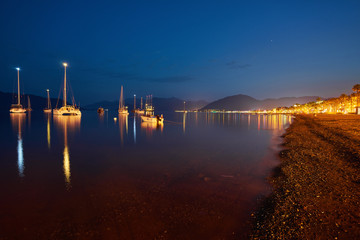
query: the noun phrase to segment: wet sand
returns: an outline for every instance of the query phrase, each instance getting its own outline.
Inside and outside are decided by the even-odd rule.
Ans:
[[[360,239],[360,233],[360,144],[360,116],[354,115],[297,115],[294,122],[287,130],[284,136],[284,150],[280,152],[281,165],[275,169],[270,181],[274,188],[274,193],[263,201],[263,207],[254,214],[254,231],[250,239]]]

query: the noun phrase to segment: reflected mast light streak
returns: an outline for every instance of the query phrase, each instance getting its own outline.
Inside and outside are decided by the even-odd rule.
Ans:
[[[18,167],[18,173],[20,177],[24,177],[25,164],[24,163],[23,145],[22,136],[22,127],[26,117],[26,114],[24,113],[20,113],[18,114],[10,115],[12,125],[13,125],[15,131],[17,131],[17,151],[18,159],[17,163]]]
[[[126,135],[128,135],[128,116],[126,116]]]
[[[136,143],[136,116],[134,116],[133,127],[134,139],[134,143]]]
[[[17,148],[18,156],[18,167],[19,175],[20,177],[24,177],[24,164],[23,151],[23,147],[22,142],[21,133],[19,133],[18,138],[18,144]]]
[[[74,132],[75,130],[80,128],[81,120],[81,116],[72,116],[54,115],[53,119],[54,119],[55,126],[57,126],[62,130],[60,131],[64,131],[64,140],[63,161],[63,170],[65,182],[66,189],[70,191],[71,185],[71,169],[70,156],[70,152],[68,144],[68,129],[70,132]]]
[[[47,140],[49,150],[50,148],[50,142],[51,138],[50,133],[50,120],[48,115],[47,124]]]
[[[69,188],[71,187],[70,182],[71,184],[70,175],[71,177],[70,166],[70,159],[68,147],[67,140],[67,119],[64,119],[64,150],[63,154],[64,156],[63,165],[63,169],[65,177],[65,180],[67,188]]]
[[[119,129],[120,131],[121,145],[125,144],[124,143],[124,129],[125,127],[125,132],[127,136],[128,134],[128,116],[126,115],[122,115],[120,116],[119,114]]]
[[[186,113],[184,110],[183,119],[183,133],[185,133],[186,129]]]
[[[70,169],[70,160],[68,147],[69,146],[65,145],[64,152],[63,151],[64,158],[63,163],[63,167],[65,178],[66,183],[67,187],[70,187],[70,178],[71,174]]]

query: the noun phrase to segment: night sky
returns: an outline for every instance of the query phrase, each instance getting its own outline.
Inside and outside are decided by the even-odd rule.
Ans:
[[[21,67],[20,77],[22,92],[46,96],[45,89],[49,88],[52,97],[57,97],[63,80],[63,60],[69,63],[67,74],[76,98],[82,105],[102,100],[115,100],[119,98],[120,86],[124,85],[125,97],[152,95],[156,97],[176,97],[188,100],[211,100],[242,93],[260,99],[274,97],[315,95],[325,97],[338,96],[342,93],[350,94],[352,85],[360,82],[360,1],[229,1],[77,1],[19,1],[13,0],[0,2],[0,67],[1,91],[12,92],[16,90],[16,66]]]

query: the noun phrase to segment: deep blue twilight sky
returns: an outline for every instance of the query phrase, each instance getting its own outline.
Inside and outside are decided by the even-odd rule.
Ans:
[[[1,91],[11,92],[16,90],[16,66],[22,67],[20,74],[22,90],[27,93],[45,96],[48,87],[52,96],[57,98],[63,77],[62,60],[69,63],[67,74],[74,92],[76,101],[85,104],[103,100],[114,100],[119,98],[120,86],[124,85],[125,97],[140,96],[151,94],[157,97],[177,97],[185,99],[199,99],[212,100],[241,93],[260,99],[271,97],[317,95],[325,97],[338,96],[342,93],[350,93],[353,85],[360,82],[360,1],[304,1],[249,1],[112,1],[28,1],[6,0],[0,2],[0,67]]]

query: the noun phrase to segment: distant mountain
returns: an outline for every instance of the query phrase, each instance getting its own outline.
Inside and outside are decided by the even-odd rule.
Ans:
[[[157,97],[153,98],[152,103],[156,111],[168,111],[183,110],[184,108],[184,100],[183,100],[176,98],[155,98]],[[84,109],[92,110],[96,110],[100,107],[106,108],[104,109],[114,110],[118,109],[119,103],[118,99],[115,101],[103,101],[84,106]],[[209,103],[205,101],[186,101],[185,106],[186,110],[192,110],[199,109],[203,107]],[[125,99],[125,105],[128,106],[129,110],[132,110],[134,107],[134,100],[131,98],[127,98],[129,99]],[[136,107],[139,108],[140,106],[140,99],[137,99],[136,103]],[[143,100],[143,105],[145,105],[145,100]]]
[[[244,111],[249,110],[264,109],[269,110],[278,107],[289,107],[297,103],[302,104],[309,102],[315,101],[319,97],[315,96],[293,97],[287,97],[276,99],[272,99],[258,100],[249,96],[240,94],[237,95],[226,97],[213,102],[209,104],[202,108],[202,110],[210,109],[223,110],[237,110]]]
[[[47,99],[46,97],[42,97],[30,94],[20,95],[20,103],[25,107],[29,106],[28,105],[28,101],[27,99],[29,95],[30,99],[31,107],[34,110],[41,110],[45,108],[47,104]],[[11,105],[17,103],[17,94],[11,93],[5,93],[0,91],[0,110],[9,110]],[[53,98],[51,98],[51,104],[52,108],[55,108],[58,101],[57,99]],[[60,98],[59,100],[59,106],[63,105],[62,104],[62,100]]]
[[[203,106],[203,110],[208,109],[229,110],[243,110],[256,109],[258,105],[258,100],[249,96],[240,94],[223,98],[208,104],[204,108]]]

